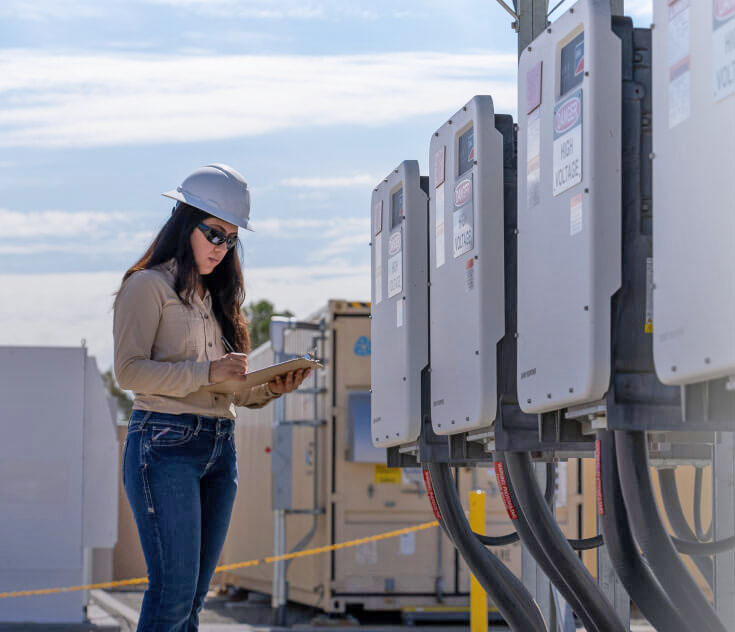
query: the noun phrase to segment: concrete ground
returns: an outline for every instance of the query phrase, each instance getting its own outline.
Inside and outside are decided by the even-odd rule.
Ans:
[[[295,632],[354,632],[358,629],[362,632],[405,632],[409,631],[424,632],[467,632],[468,623],[419,623],[409,626],[402,624],[399,614],[374,613],[364,612],[359,614],[359,621],[354,618],[330,618],[315,610],[294,604],[289,606],[288,621],[290,628],[271,627],[271,611],[268,597],[255,593],[246,596],[237,592],[219,593],[210,591],[203,611],[200,616],[200,632],[278,632],[288,630]],[[113,591],[92,591],[95,604],[120,623],[120,632],[135,632],[137,619],[142,601],[143,590],[117,590]],[[656,632],[645,620],[635,619],[631,622],[631,632]],[[508,628],[503,625],[490,625],[489,632],[508,632]]]

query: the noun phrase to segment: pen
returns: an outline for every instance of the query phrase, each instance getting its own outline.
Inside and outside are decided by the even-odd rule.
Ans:
[[[221,339],[225,347],[229,352],[234,353],[235,353],[235,349],[234,348],[228,341],[223,334],[222,336],[221,334]]]

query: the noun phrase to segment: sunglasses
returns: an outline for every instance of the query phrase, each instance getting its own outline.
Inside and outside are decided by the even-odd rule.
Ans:
[[[226,242],[227,249],[229,250],[234,247],[238,240],[238,235],[227,235],[221,231],[202,222],[196,226],[209,242],[215,245],[220,245]]]

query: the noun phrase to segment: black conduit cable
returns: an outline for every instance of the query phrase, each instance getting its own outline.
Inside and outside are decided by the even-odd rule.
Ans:
[[[693,510],[695,533],[698,540],[705,541],[712,540],[713,520],[706,531],[702,528],[702,497],[703,475],[703,468],[699,467],[695,467],[695,478],[694,487]]]
[[[598,468],[602,493],[598,501],[599,524],[604,536],[608,554],[616,574],[628,594],[651,625],[661,632],[686,629],[686,622],[671,601],[648,566],[641,557],[629,525],[619,481],[615,448],[615,440],[613,431],[602,430],[597,432],[598,448]]]
[[[695,557],[695,563],[697,558],[720,554],[735,549],[735,535],[727,538],[710,542],[694,542],[675,537],[671,537],[672,543],[678,552],[684,554]]]
[[[512,629],[528,629],[534,632],[548,632],[537,604],[522,583],[490,552],[480,546],[478,551],[483,551],[481,559],[475,558],[471,561],[479,564],[479,568],[473,567],[470,559],[465,558],[471,570],[492,598],[502,584],[504,592],[511,595],[511,611],[514,606],[526,611],[519,615],[528,619],[521,620],[512,625],[500,604],[496,604]],[[471,534],[449,466],[443,465],[433,469],[428,464],[424,464],[430,483],[431,493],[436,503],[435,510],[439,523],[451,542],[464,557],[463,548],[468,544],[463,535]],[[488,590],[484,583],[488,578],[492,581],[493,590]],[[444,518],[446,514],[452,523],[448,525]],[[436,478],[438,485],[433,484]],[[455,516],[459,521],[454,522]],[[520,616],[515,614],[516,620]]]
[[[519,541],[519,536],[517,532],[510,533],[500,536],[493,536],[485,535],[473,532],[473,533],[483,545],[497,547],[509,545]]]
[[[670,524],[675,535],[680,539],[696,540],[695,534],[690,527],[683,512],[680,498],[677,487],[674,468],[666,468],[658,470],[658,475],[660,486],[662,503]],[[713,560],[699,557],[692,560],[711,588],[713,586],[714,576]]]
[[[708,542],[700,542],[690,527],[683,513],[675,477],[674,470],[670,468],[658,469],[662,498],[665,510],[676,536],[671,536],[671,540],[678,552],[695,557],[701,558],[730,551],[735,548],[735,535],[725,538]],[[700,566],[697,559],[693,560],[712,587],[713,567],[711,560],[698,560],[709,564]],[[695,522],[697,516],[695,507]]]
[[[500,612],[511,629],[517,632],[548,632],[540,610],[530,593],[509,569],[474,537],[467,521],[447,464],[428,463],[427,467],[438,507],[445,526],[455,546]]]
[[[516,531],[500,536],[489,536],[475,533],[480,542],[487,546],[505,546],[519,541],[519,535]],[[566,539],[573,550],[578,551],[588,550],[598,548],[604,544],[604,540],[603,535],[599,534],[593,537],[582,539]]]
[[[566,581],[583,602],[584,606],[600,632],[625,632],[627,628],[620,620],[615,610],[584,566],[579,558],[569,546],[541,494],[532,471],[530,455],[524,452],[505,452],[504,456],[508,474],[512,482],[519,505],[537,540],[542,543],[554,566],[565,575]]]
[[[560,573],[552,563],[543,546],[539,543],[519,506],[510,478],[506,474],[507,469],[502,453],[496,452],[494,456],[496,463],[496,472],[499,465],[502,473],[499,477],[499,484],[507,490],[506,508],[522,541],[523,545],[534,559],[539,567],[563,597],[589,632],[599,632],[598,628],[590,618],[581,600],[569,585],[564,574]]]
[[[493,536],[474,533],[484,545],[497,547],[509,545],[519,541],[519,536],[517,532],[513,532],[499,536]],[[546,478],[544,498],[549,506],[553,506],[555,494],[555,489],[556,469],[553,463],[546,463]],[[591,538],[581,539],[567,539],[570,545],[575,551],[594,549],[604,544],[602,535],[598,535]]]
[[[615,431],[616,454],[619,477],[625,505],[634,536],[649,564],[653,573],[687,622],[687,629],[703,632],[727,632],[725,627],[687,570],[675,549],[664,526],[654,497],[649,467],[646,433],[642,431]]]
[[[517,532],[513,532],[499,536],[493,536],[475,533],[473,532],[476,537],[486,546],[504,546],[512,544],[519,541],[519,536]],[[553,463],[546,463],[546,477],[544,497],[549,506],[553,505],[555,494],[555,485],[556,471]]]
[[[566,539],[572,549],[576,551],[583,551],[598,548],[604,544],[604,538],[602,534],[597,535],[589,538],[579,539]]]

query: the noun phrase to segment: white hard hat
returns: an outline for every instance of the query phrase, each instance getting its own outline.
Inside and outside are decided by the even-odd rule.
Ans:
[[[161,194],[204,211],[214,216],[252,231],[249,220],[250,208],[250,194],[245,180],[242,175],[230,166],[222,164],[212,164],[200,168],[191,173],[175,190]]]

